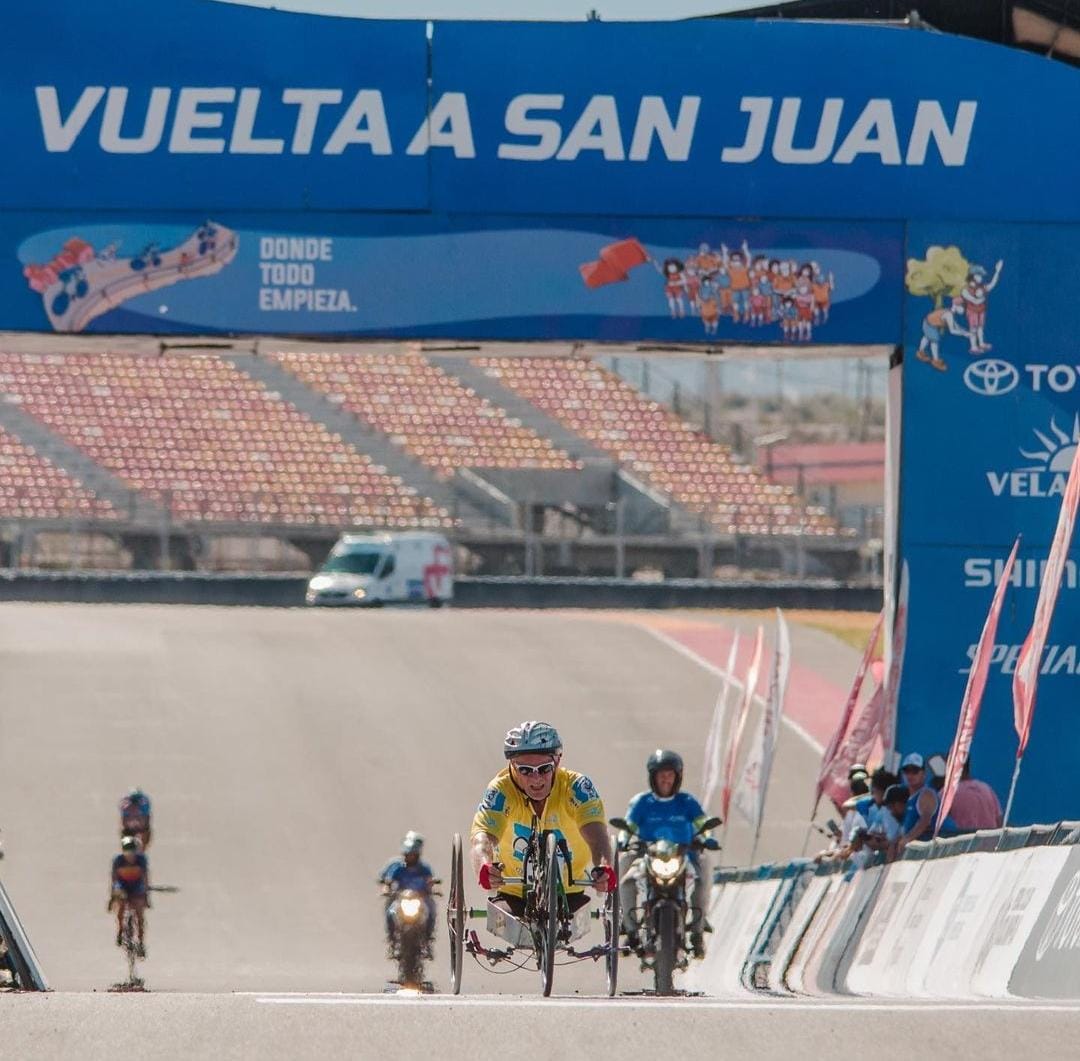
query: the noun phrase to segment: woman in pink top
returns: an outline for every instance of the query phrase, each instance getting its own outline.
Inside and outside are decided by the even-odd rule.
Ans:
[[[949,814],[962,831],[998,829],[1002,826],[1003,816],[1002,809],[997,796],[991,787],[984,782],[970,778],[970,762],[965,762]]]

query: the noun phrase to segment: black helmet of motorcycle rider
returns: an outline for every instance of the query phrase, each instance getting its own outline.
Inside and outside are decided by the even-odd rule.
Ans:
[[[647,761],[647,768],[650,787],[654,794],[659,796],[656,781],[656,774],[662,770],[673,770],[675,774],[675,783],[667,799],[679,792],[682,782],[684,766],[681,756],[670,750],[658,749],[652,753]]]

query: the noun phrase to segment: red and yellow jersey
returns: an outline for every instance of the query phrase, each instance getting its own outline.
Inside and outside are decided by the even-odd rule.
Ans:
[[[591,863],[590,851],[580,832],[582,826],[591,823],[604,824],[606,820],[603,804],[591,780],[585,775],[561,768],[556,773],[551,792],[545,803],[543,817],[537,823],[538,829],[552,831],[561,839],[566,839],[572,858],[572,875],[579,879],[586,876]],[[496,838],[505,876],[520,877],[523,871],[522,855],[527,846],[534,814],[531,803],[514,782],[508,766],[490,782],[474,817],[470,837],[484,832]],[[499,891],[520,896],[523,891],[522,885],[505,885]],[[568,886],[567,891],[582,891],[581,887]]]

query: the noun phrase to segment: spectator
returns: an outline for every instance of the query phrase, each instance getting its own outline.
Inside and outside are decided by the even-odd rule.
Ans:
[[[890,787],[897,784],[898,778],[883,766],[875,770],[870,779],[870,803],[864,813],[869,829],[873,827],[884,812],[884,804],[885,794]]]
[[[858,827],[865,829],[868,823],[864,811],[869,812],[868,802],[873,802],[870,796],[869,775],[864,766],[853,767],[849,774],[849,785],[852,796],[842,806],[844,813],[841,832],[841,844],[846,845],[850,843],[853,834]]]
[[[928,841],[933,838],[940,802],[937,791],[928,783],[926,766],[923,756],[918,753],[910,753],[901,762],[901,775],[909,794],[903,826],[903,833],[898,842],[898,851],[902,851],[905,846],[914,841]],[[951,817],[943,822],[940,832],[944,835],[952,835],[957,831],[955,823]]]
[[[970,759],[963,766],[960,782],[957,786],[952,805],[950,815],[959,830],[965,832],[983,829],[989,830],[1001,828],[1003,820],[1002,808],[995,792],[987,783],[970,778]]]
[[[907,812],[907,806],[910,794],[906,786],[902,784],[893,784],[886,790],[883,801],[883,811],[873,831],[868,835],[867,842],[872,849],[883,852],[887,861],[893,861],[899,854],[898,843],[903,832],[902,825]]]
[[[945,776],[947,768],[947,757],[939,753],[928,757],[926,764],[930,786],[940,794],[945,784]]]

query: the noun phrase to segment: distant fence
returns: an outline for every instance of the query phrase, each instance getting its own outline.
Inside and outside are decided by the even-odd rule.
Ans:
[[[595,578],[461,577],[455,580],[454,606],[464,608],[712,608],[755,609],[776,607],[876,611],[881,607],[881,588],[833,582],[737,582],[674,580],[656,582]],[[0,601],[111,603],[155,603],[276,607],[303,606],[307,578],[287,575],[136,572],[102,573],[23,571],[0,572]]]
[[[796,862],[716,872],[709,912],[713,933],[706,959],[687,973],[687,985],[717,995],[746,990],[817,996],[837,994],[897,998],[969,999],[1010,997],[1080,999],[1080,821],[983,832],[931,843],[909,845],[900,861],[857,869],[851,864]]]

